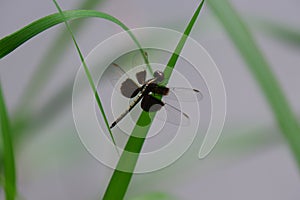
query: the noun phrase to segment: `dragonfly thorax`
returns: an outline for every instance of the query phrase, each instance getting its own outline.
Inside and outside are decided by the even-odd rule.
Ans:
[[[154,75],[153,75],[156,80],[156,82],[162,82],[164,79],[164,73],[161,71],[158,70],[154,72]]]

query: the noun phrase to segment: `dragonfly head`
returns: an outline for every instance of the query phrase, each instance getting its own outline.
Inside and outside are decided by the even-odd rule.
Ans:
[[[162,82],[164,79],[164,73],[161,71],[158,70],[154,72],[154,78],[155,78],[157,82]]]

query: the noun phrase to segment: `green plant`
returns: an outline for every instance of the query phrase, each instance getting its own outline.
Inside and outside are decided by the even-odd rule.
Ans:
[[[222,24],[241,55],[249,67],[261,88],[269,104],[273,111],[275,117],[294,154],[299,166],[300,166],[300,130],[297,118],[294,115],[276,78],[273,74],[268,63],[261,52],[247,26],[233,8],[228,1],[210,0],[207,2]],[[28,91],[25,92],[25,97],[16,113],[16,118],[9,119],[3,95],[0,86],[0,109],[2,141],[0,158],[1,160],[0,167],[4,167],[4,175],[0,177],[0,182],[5,189],[6,199],[10,200],[15,199],[17,193],[13,145],[16,138],[19,138],[21,134],[15,133],[24,133],[25,129],[31,126],[43,126],[44,121],[54,117],[69,100],[61,102],[61,98],[69,95],[68,91],[72,88],[72,83],[68,84],[57,92],[58,96],[50,99],[48,104],[31,120],[26,116],[22,116],[22,109],[26,108],[28,100],[35,97],[40,87],[44,85],[45,79],[45,74],[49,74],[50,66],[46,59],[43,69],[37,71],[36,77],[30,85]],[[14,33],[0,40],[0,58],[4,57],[21,45],[32,38],[53,26],[61,23],[65,23],[71,35],[86,71],[87,76],[88,76],[98,104],[104,118],[106,117],[94,84],[77,43],[71,30],[78,30],[79,28],[75,26],[70,28],[67,21],[83,18],[88,18],[92,17],[103,18],[116,24],[126,31],[130,29],[117,19],[107,14],[91,10],[79,10],[63,11],[59,10],[59,13],[53,14],[40,19],[34,22]],[[136,124],[149,124],[142,132],[136,126],[124,150],[137,153],[137,155],[130,164],[131,172],[128,173],[115,170],[104,195],[104,199],[122,199],[125,195],[134,171],[134,167],[144,143],[144,139],[134,137],[135,133],[145,137],[151,125],[151,121],[155,116],[155,114],[151,115],[150,121],[147,113],[143,112]],[[172,70],[175,65],[186,38],[190,33],[203,5],[203,0],[196,11],[175,51],[170,59],[165,72],[167,79],[171,76]],[[299,33],[274,24],[270,24],[263,27],[266,31],[284,40],[289,41],[294,44],[299,42]],[[265,139],[260,133],[250,138],[251,142],[249,145],[249,138],[233,138],[227,145],[231,147],[237,144],[236,149],[243,148],[248,145],[251,146],[259,145],[264,146],[270,138]],[[150,193],[135,199],[171,199],[171,197],[163,193]],[[85,2],[82,7],[92,8],[98,2],[94,0],[90,0]],[[124,165],[128,158],[126,154],[120,157],[119,165]],[[129,31],[130,35],[140,49],[143,56],[144,54],[142,48],[136,39]],[[59,55],[58,51],[50,50],[54,52],[50,58]],[[58,45],[62,40],[56,39]],[[148,62],[146,57],[144,57],[146,63]],[[39,87],[33,87],[36,83]]]
[[[16,195],[17,188],[16,187],[16,179],[15,162],[13,146],[12,139],[11,129],[9,119],[7,112],[3,94],[2,91],[2,87],[0,83],[0,119],[1,125],[0,123],[1,129],[3,146],[4,158],[3,162],[4,166],[4,185],[6,197],[7,200],[11,200],[15,199]]]
[[[104,195],[104,199],[123,199],[125,195],[134,171],[135,166],[144,143],[146,137],[156,113],[148,113],[143,111],[138,119],[129,139],[124,149],[125,150],[120,159],[118,163],[117,168],[114,172]],[[164,71],[165,77],[164,85],[167,85],[173,70],[180,54],[187,39],[199,15],[204,3],[204,0],[201,2],[196,10],[185,31],[169,61]],[[120,171],[119,169],[125,167],[129,172]],[[146,125],[142,130],[138,125]],[[133,157],[132,154],[126,153],[129,152],[135,153]],[[139,135],[139,137],[135,137],[135,135]]]
[[[278,82],[269,65],[256,43],[252,35],[243,21],[227,0],[222,1],[210,0],[209,4],[216,16],[217,16],[241,55],[256,79],[273,111],[274,115],[283,134],[286,138],[297,161],[300,170],[300,127],[298,121],[285,97],[285,96]]]

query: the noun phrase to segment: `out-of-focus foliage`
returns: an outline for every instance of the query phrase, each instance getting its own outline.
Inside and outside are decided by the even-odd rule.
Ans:
[[[300,127],[298,121],[285,97],[284,93],[277,80],[268,63],[261,52],[248,28],[240,17],[227,0],[220,1],[218,0],[210,0],[208,2],[212,10],[218,18],[248,66],[261,88],[273,112],[279,126],[287,140],[294,154],[298,164],[300,170]]]
[[[14,151],[12,139],[12,134],[8,115],[5,104],[1,83],[0,85],[0,122],[1,134],[3,146],[3,154],[4,176],[4,186],[5,190],[6,200],[14,200],[16,196],[16,190],[17,192],[16,183],[16,179],[15,162]]]

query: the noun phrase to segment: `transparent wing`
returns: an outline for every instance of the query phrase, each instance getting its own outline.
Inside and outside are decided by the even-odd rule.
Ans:
[[[162,121],[165,121],[172,124],[177,125],[181,125],[185,126],[189,125],[190,121],[190,119],[188,115],[180,110],[177,106],[178,105],[172,105],[168,103],[163,102],[160,100],[150,95],[146,95],[142,101],[141,105],[142,109],[149,112],[153,112],[157,111],[163,113],[158,113],[157,117],[156,118]]]
[[[150,73],[149,69],[146,64],[145,59],[146,58],[148,61],[149,63],[149,59],[148,52],[146,51],[144,51],[144,56],[142,54],[140,51],[136,51],[133,56],[132,62],[132,66],[135,67],[139,67],[140,70],[146,72],[142,72],[136,76],[140,84],[144,84],[144,83],[148,76],[148,78],[153,78],[152,74]],[[144,57],[145,56],[145,58]]]
[[[145,61],[144,57],[145,55],[146,59],[148,59],[148,54],[145,50],[144,52],[144,56],[142,54],[140,51],[137,51],[134,55],[133,57],[132,64],[135,68],[137,66],[144,65],[145,63]]]
[[[157,119],[166,121],[167,122],[176,125],[188,126],[190,123],[190,119],[188,115],[175,106],[171,105],[172,104],[165,103],[165,104],[161,110],[165,109],[166,112],[165,113],[166,115],[159,114],[157,115]],[[162,112],[164,111],[160,111],[158,112]]]
[[[195,101],[199,101],[203,99],[203,94],[199,90],[191,88],[177,87],[170,87],[169,90],[170,88],[169,94],[164,97],[164,99],[169,100],[176,101],[191,102]]]
[[[116,86],[117,82],[125,75],[126,78],[130,78],[126,71],[119,66],[118,64],[114,63],[112,63],[106,70],[107,77],[109,78],[109,82],[114,86]],[[139,85],[135,83],[137,86]]]

